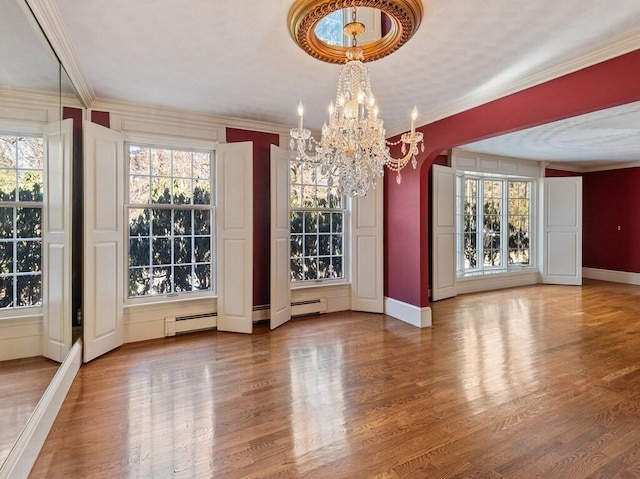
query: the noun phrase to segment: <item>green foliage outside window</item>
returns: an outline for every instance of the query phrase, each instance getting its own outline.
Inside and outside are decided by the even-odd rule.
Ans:
[[[211,290],[212,266],[212,233],[211,160],[210,153],[189,151],[151,148],[129,144],[130,163],[129,167],[130,179],[128,216],[129,220],[129,270],[128,285],[129,297]]]
[[[344,278],[344,221],[343,198],[337,194],[337,188],[330,185],[329,179],[321,175],[311,166],[303,163],[291,161],[291,193],[290,224],[291,230],[290,267],[291,281],[311,281],[327,279]]]
[[[41,277],[42,247],[42,230],[43,172],[43,143],[42,138],[4,135],[0,137],[0,309],[19,307],[37,306],[42,304],[42,281]]]

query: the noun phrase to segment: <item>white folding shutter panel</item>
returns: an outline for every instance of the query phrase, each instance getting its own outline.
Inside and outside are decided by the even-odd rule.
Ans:
[[[124,160],[123,142],[121,134],[85,120],[83,125],[84,135],[84,245],[83,314],[84,362],[89,361],[123,344],[123,303],[124,265],[123,250]]]
[[[543,271],[543,282],[549,284],[582,285],[582,177],[544,178],[544,234]]]
[[[353,269],[352,273],[351,308],[353,310],[377,313],[382,313],[384,309],[383,287],[384,289],[383,265],[383,182],[379,181],[375,189],[370,189],[366,197],[354,198],[352,205],[352,261]]]
[[[216,250],[217,268],[217,291],[218,297],[217,308],[218,312],[217,329],[223,331],[252,333],[253,239],[253,187],[252,142],[220,144],[216,149],[217,219],[217,246]]]
[[[72,161],[72,145],[73,123],[70,119],[48,125],[43,130],[44,150],[44,179],[45,183],[42,222],[42,247],[43,329],[42,355],[61,363],[70,348],[72,339],[71,282],[71,233]]]
[[[432,270],[433,274],[432,295],[432,300],[435,301],[456,296],[456,256],[455,207],[455,187],[456,177],[453,169],[439,165],[433,165],[432,170],[433,178],[432,207],[433,232],[432,237]]]
[[[270,185],[271,214],[270,267],[270,325],[271,329],[278,327],[291,319],[290,253],[290,168],[289,151],[271,144]]]

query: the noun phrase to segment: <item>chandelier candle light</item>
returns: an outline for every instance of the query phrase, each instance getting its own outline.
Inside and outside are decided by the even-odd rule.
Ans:
[[[357,46],[357,37],[364,32],[364,25],[356,20],[356,7],[352,6],[352,21],[344,26],[344,35],[352,38],[352,45],[345,51],[347,60],[340,72],[335,103],[332,101],[329,107],[329,121],[322,126],[320,142],[311,137],[311,131],[304,128],[303,119],[304,109],[301,101],[298,106],[299,123],[297,128],[290,129],[290,148],[296,152],[296,160],[319,167],[322,175],[328,176],[330,182],[336,176],[338,193],[354,197],[366,196],[371,187],[375,188],[377,178],[383,176],[385,167],[397,173],[397,184],[401,183],[400,170],[410,161],[416,169],[419,144],[424,152],[423,133],[415,131],[416,107],[411,111],[411,130],[401,135],[401,139],[393,144],[387,141],[382,119],[378,117],[378,108],[370,86],[369,73],[363,62],[364,58],[363,49]],[[400,144],[403,157],[394,159],[390,154],[389,147]]]

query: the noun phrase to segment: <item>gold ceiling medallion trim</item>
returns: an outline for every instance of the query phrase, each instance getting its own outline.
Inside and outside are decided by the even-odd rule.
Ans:
[[[365,62],[379,59],[394,52],[410,39],[417,30],[421,22],[423,14],[422,0],[297,0],[290,9],[288,16],[288,22],[290,33],[297,44],[312,57],[330,63],[345,63],[347,47],[330,45],[316,36],[315,29],[320,20],[335,11],[347,8],[358,7],[367,7],[380,10],[390,18],[392,26],[389,32],[381,39],[357,46],[363,50]]]

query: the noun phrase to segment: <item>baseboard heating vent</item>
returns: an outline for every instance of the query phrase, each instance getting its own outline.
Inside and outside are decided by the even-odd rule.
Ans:
[[[312,314],[317,314],[326,313],[328,309],[327,306],[327,300],[328,299],[324,298],[306,301],[291,302],[291,317],[297,317],[304,316]]]
[[[165,337],[175,336],[176,334],[198,330],[215,328],[217,325],[217,312],[211,312],[209,313],[205,313],[189,315],[165,317]]]
[[[255,306],[253,307],[252,322],[256,322],[268,320],[270,317],[270,304],[262,305]]]

